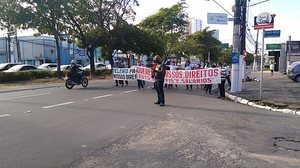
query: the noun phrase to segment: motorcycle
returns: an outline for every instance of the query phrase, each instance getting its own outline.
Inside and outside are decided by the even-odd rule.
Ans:
[[[80,82],[78,82],[73,79],[72,78],[71,73],[69,72],[66,73],[65,81],[65,85],[67,89],[71,89],[75,86],[73,85],[82,85],[83,87],[87,87],[88,85],[88,79],[86,77],[82,76],[80,80],[78,81]]]

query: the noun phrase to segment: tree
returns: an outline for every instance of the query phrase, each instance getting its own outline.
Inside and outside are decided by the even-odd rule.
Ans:
[[[25,18],[19,23],[22,24],[24,28],[32,28],[38,30],[39,34],[46,34],[53,35],[55,39],[56,49],[57,72],[58,78],[61,78],[60,67],[60,44],[59,42],[62,34],[60,33],[65,31],[65,27],[62,21],[63,15],[64,6],[66,6],[67,5],[67,1],[59,0],[19,0],[19,5],[22,9],[22,11],[18,17]],[[21,15],[29,16],[31,17],[24,17]]]
[[[150,33],[140,29],[136,26],[131,24],[123,24],[118,30],[116,34],[116,40],[115,45],[117,50],[120,50],[126,53],[130,51],[135,53],[138,54],[148,54],[146,55],[155,54],[162,54],[164,50],[163,47],[162,43],[159,38],[158,38],[154,35],[150,34]]]
[[[176,43],[185,35],[187,28],[187,17],[188,17],[184,10],[185,10],[185,2],[181,2],[176,4],[169,8],[162,8],[155,14],[148,17],[139,24],[139,28],[140,27],[145,30],[157,35],[159,37],[160,37],[164,44],[165,48],[164,56],[167,57],[172,53]]]
[[[69,10],[65,10],[66,16],[66,21],[69,28],[75,39],[77,39],[83,47],[87,49],[87,53],[90,59],[91,65],[91,74],[95,73],[94,72],[94,58],[93,54],[95,49],[100,46],[105,47],[107,52],[107,56],[113,66],[113,60],[112,56],[115,49],[116,35],[118,28],[124,24],[126,19],[133,19],[135,14],[133,10],[133,5],[138,5],[137,0],[73,0],[69,2],[67,8]]]
[[[206,61],[210,60],[209,59],[209,54],[210,56],[211,62],[217,62],[221,51],[220,44],[221,46],[221,42],[215,38],[214,39],[213,34],[214,30],[208,30],[209,28],[207,27],[201,31],[197,32],[192,35],[196,42],[197,43],[201,46],[202,50],[203,59]]]

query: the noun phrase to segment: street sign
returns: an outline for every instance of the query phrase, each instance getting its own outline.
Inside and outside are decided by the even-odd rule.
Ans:
[[[268,31],[264,31],[264,37],[267,38],[276,37],[280,37],[281,31],[279,30],[272,30]]]
[[[240,54],[239,52],[233,52],[232,55],[232,64],[239,64],[239,60]]]
[[[207,13],[207,20],[208,24],[220,24],[227,25],[228,23],[228,19],[227,14],[221,13]]]
[[[273,28],[274,26],[274,18],[276,15],[274,14],[272,15],[268,13],[264,12],[258,15],[259,16],[254,17],[254,28],[255,30],[262,29],[266,29]]]
[[[281,44],[266,44],[266,50],[281,50]]]

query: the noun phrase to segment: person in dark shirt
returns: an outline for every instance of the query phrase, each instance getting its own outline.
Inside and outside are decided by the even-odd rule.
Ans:
[[[165,106],[164,88],[164,79],[165,75],[166,65],[162,63],[162,60],[160,56],[158,54],[154,59],[155,66],[153,66],[153,77],[155,80],[155,88],[157,92],[157,98],[158,100],[153,104],[159,104],[161,106]]]
[[[76,60],[72,60],[71,62],[71,66],[70,71],[72,80],[74,80],[74,82],[79,83],[82,78],[83,74],[82,75],[82,70],[77,66],[77,62]]]

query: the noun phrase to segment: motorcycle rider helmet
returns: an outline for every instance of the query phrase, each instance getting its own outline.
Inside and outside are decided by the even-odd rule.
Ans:
[[[71,59],[71,64],[77,64],[77,62],[74,58],[72,61]]]

